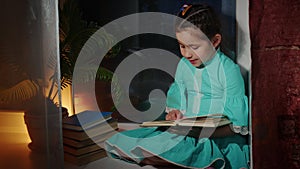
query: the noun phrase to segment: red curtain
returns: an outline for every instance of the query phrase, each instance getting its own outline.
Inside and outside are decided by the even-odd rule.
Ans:
[[[293,169],[300,168],[300,0],[251,0],[249,6],[251,46],[252,66],[252,75],[251,79],[252,87],[252,105],[253,161],[253,168],[258,169],[276,169],[291,168]]]

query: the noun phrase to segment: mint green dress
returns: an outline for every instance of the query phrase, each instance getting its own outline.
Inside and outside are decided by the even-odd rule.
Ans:
[[[249,148],[247,134],[248,136],[248,100],[245,95],[244,82],[240,72],[239,66],[218,50],[213,58],[207,62],[202,67],[196,68],[186,59],[182,58],[178,64],[175,76],[175,80],[168,91],[166,103],[166,113],[173,109],[178,109],[187,117],[191,117],[215,113],[222,113],[227,116],[232,122],[231,128],[236,134],[234,136],[219,138],[197,138],[171,132],[156,127],[142,128],[121,132],[114,135],[105,142],[105,148],[110,156],[137,163],[147,157],[155,155],[167,161],[176,165],[188,168],[206,168],[210,166],[217,168],[235,169],[244,168],[249,168]]]

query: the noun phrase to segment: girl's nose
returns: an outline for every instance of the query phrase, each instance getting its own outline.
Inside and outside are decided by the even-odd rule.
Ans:
[[[192,58],[193,55],[192,52],[191,52],[187,50],[186,50],[184,54],[184,57],[188,59],[191,58]]]

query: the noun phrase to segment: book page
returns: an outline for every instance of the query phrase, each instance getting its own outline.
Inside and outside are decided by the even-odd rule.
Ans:
[[[189,126],[208,127],[216,127],[229,124],[231,123],[230,121],[227,117],[222,114],[209,114],[209,115],[193,117],[190,117],[172,121],[152,121],[144,122],[139,126],[145,127],[164,126]]]

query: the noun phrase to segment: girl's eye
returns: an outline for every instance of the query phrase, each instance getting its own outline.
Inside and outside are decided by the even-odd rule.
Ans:
[[[190,47],[194,50],[196,50],[200,47],[198,46],[192,46]]]

